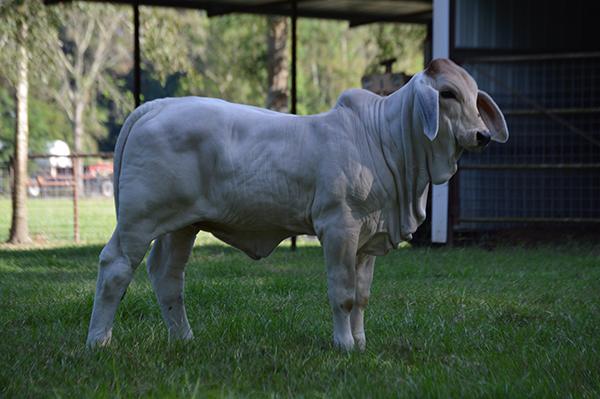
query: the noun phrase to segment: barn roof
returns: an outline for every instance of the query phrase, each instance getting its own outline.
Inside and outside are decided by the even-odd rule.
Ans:
[[[296,0],[298,17],[323,18],[349,21],[351,26],[375,22],[429,23],[432,18],[432,0]],[[293,2],[289,0],[86,0],[88,1],[145,6],[152,6],[173,7],[205,10],[209,16],[217,16],[232,13],[242,13],[293,16]],[[46,5],[68,1],[62,0],[45,0]]]

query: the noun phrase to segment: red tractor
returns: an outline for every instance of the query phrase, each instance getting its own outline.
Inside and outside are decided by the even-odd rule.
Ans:
[[[31,197],[48,196],[65,196],[70,194],[74,183],[73,178],[73,171],[72,167],[63,168],[57,167],[53,167],[48,169],[44,168],[37,174],[31,177],[28,186],[28,192]],[[82,194],[86,196],[92,196],[97,195],[107,197],[112,197],[114,191],[113,182],[113,165],[112,161],[102,161],[84,167],[84,172],[82,177],[83,185],[83,190]]]

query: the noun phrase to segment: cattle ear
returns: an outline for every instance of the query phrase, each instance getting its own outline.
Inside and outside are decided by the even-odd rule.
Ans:
[[[500,143],[504,143],[508,140],[509,136],[507,125],[504,117],[500,109],[490,96],[485,92],[479,89],[477,99],[477,108],[482,119],[489,131],[492,139],[493,140]]]
[[[424,79],[420,79],[416,81],[416,99],[415,110],[417,118],[420,120],[425,134],[429,139],[431,141],[433,141],[437,135],[439,126],[439,92],[433,88],[424,81]]]

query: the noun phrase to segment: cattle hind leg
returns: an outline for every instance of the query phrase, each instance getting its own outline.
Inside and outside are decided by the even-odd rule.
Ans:
[[[147,261],[147,269],[169,333],[169,340],[188,340],[194,337],[189,324],[185,308],[183,291],[184,285],[184,270],[192,249],[198,230],[193,225],[180,230],[163,235],[155,241]]]
[[[117,308],[133,276],[135,269],[141,261],[149,245],[149,241],[144,241],[138,238],[123,243],[118,225],[111,238],[100,254],[98,275],[93,309],[88,332],[87,347],[104,346],[109,344],[112,336],[112,328]]]

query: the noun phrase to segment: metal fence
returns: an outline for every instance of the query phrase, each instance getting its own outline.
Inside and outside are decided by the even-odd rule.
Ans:
[[[112,160],[112,153],[94,153],[59,157],[49,154],[36,154],[29,157],[28,171],[30,176],[27,187],[28,195],[28,226],[32,239],[39,244],[61,242],[102,242],[109,238],[115,224],[115,217],[113,201]],[[12,181],[11,163],[7,162],[0,167],[0,241],[6,241],[10,227]],[[61,157],[61,162],[56,161]]]
[[[600,222],[600,208],[596,205],[600,197],[600,53],[537,56],[498,57],[468,60],[463,65],[474,77],[482,90],[490,92],[505,114],[511,135],[506,145],[493,145],[482,154],[465,154],[462,158],[456,183],[455,230],[481,229],[525,223],[548,222]]]

